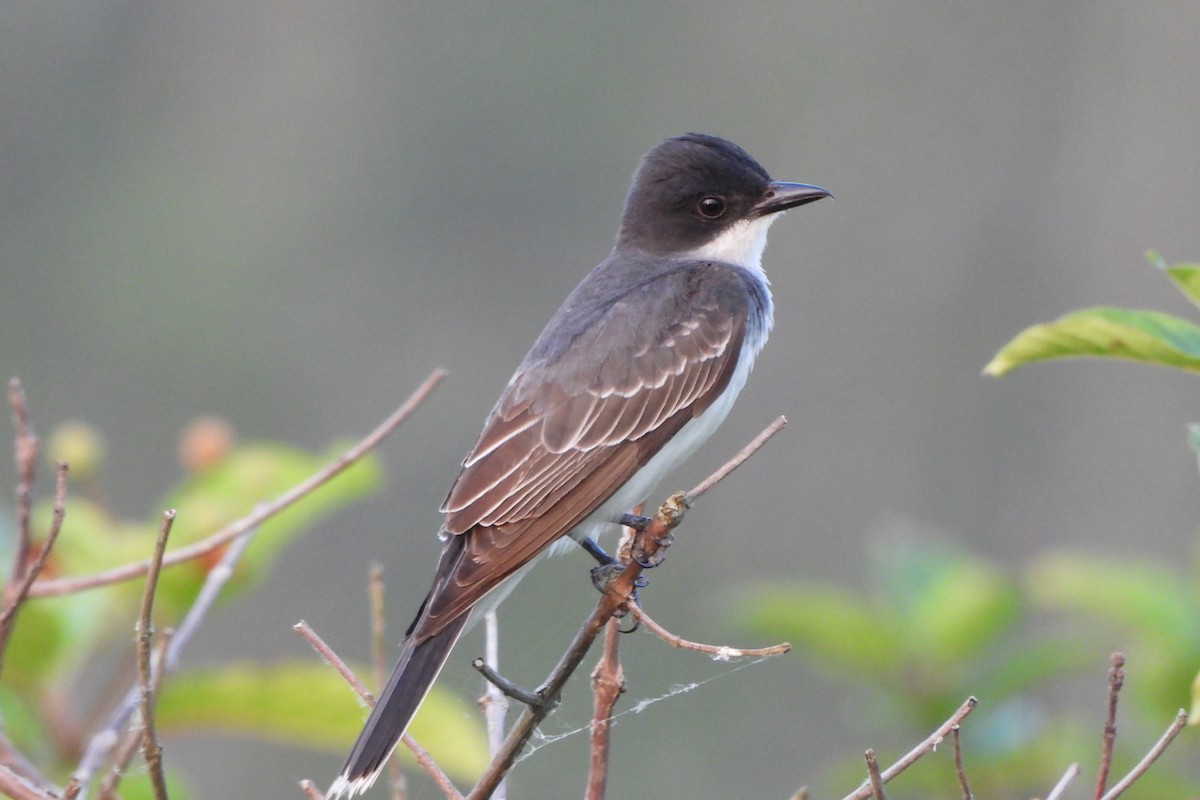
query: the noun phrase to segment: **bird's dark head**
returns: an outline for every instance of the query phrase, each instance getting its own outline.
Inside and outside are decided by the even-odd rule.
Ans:
[[[826,190],[810,185],[773,182],[764,168],[739,146],[719,137],[692,133],[666,140],[646,154],[635,175],[627,197],[617,244],[618,249],[636,249],[659,255],[689,255],[757,267],[768,226],[778,212],[830,196]]]

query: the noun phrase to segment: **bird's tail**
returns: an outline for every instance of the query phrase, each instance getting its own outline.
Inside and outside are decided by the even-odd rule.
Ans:
[[[355,796],[366,792],[375,781],[389,756],[395,748],[435,680],[464,629],[469,615],[463,614],[433,636],[413,644],[406,645],[386,687],[376,703],[347,760],[343,769],[326,794],[327,800]]]

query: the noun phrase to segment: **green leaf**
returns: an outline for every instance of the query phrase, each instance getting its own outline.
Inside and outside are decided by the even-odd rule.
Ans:
[[[1016,587],[1002,575],[981,562],[967,559],[943,561],[944,567],[925,586],[913,606],[909,618],[914,634],[908,645],[916,651],[936,655],[939,659],[955,659],[966,658],[993,643],[1012,628],[1019,615],[1020,601]]]
[[[1152,639],[1161,648],[1179,653],[1200,647],[1200,633],[1196,630],[1197,597],[1189,582],[1163,568],[1127,560],[1111,560],[1067,554],[1047,554],[1035,560],[1029,571],[1029,593],[1032,600],[1047,606],[1083,611],[1098,617],[1107,627],[1115,622]]]
[[[1045,360],[1086,356],[1130,360],[1200,372],[1200,328],[1188,321],[1158,312],[1103,308],[1094,308],[1068,314],[1057,321],[1027,328],[1001,349],[984,370],[985,375],[1000,376],[1021,365]]]
[[[759,586],[746,592],[733,605],[738,622],[773,638],[783,638],[800,648],[817,655],[826,666],[852,669],[865,676],[893,670],[896,657],[901,648],[897,633],[902,626],[890,610],[876,609],[864,602],[860,595],[832,586],[804,585]]]
[[[1146,253],[1147,260],[1167,275],[1190,302],[1200,308],[1200,265],[1192,264],[1180,264],[1168,266],[1158,252],[1151,250]]]
[[[165,683],[158,703],[157,718],[161,732],[168,733],[202,730],[245,735],[269,741],[341,753],[349,748],[365,720],[365,712],[341,677],[325,664],[295,661],[268,665],[242,663],[172,675]],[[436,686],[427,696],[409,731],[449,775],[462,779],[474,778],[487,764],[487,745],[477,710]]]

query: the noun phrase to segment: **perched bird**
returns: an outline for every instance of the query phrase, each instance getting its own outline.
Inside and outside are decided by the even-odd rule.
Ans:
[[[408,630],[399,661],[327,797],[336,798],[364,793],[374,782],[465,629],[504,598],[547,549],[568,535],[602,559],[594,540],[649,494],[666,471],[688,457],[725,419],[772,327],[773,310],[768,281],[761,264],[768,228],[781,212],[831,195],[825,189],[807,184],[776,182],[739,146],[713,135],[689,134],[664,141],[645,156],[633,177],[613,251],[568,295],[517,369],[487,419],[442,507],[444,518],[439,537],[445,544],[429,593]]]

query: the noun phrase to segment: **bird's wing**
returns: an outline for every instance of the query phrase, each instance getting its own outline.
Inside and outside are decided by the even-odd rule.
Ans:
[[[457,556],[443,559],[436,582],[413,632],[419,638],[431,637],[559,537],[571,530],[625,483],[687,422],[702,413],[727,386],[739,356],[754,296],[743,275],[724,265],[701,264],[660,275],[636,290],[658,299],[659,307],[647,313],[646,297],[617,299],[551,357],[526,359],[492,412],[443,506],[445,534],[464,539],[447,548]]]

